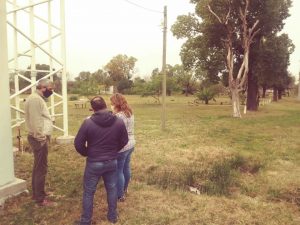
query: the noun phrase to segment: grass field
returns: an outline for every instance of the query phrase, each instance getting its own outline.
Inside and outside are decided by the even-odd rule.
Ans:
[[[129,195],[125,202],[117,204],[120,216],[118,224],[137,225],[202,225],[269,224],[273,225],[300,224],[300,103],[291,98],[284,99],[279,102],[260,107],[258,112],[250,112],[241,119],[231,118],[231,106],[227,104],[220,104],[221,99],[209,105],[191,105],[193,97],[176,96],[167,98],[167,129],[163,133],[160,128],[161,107],[150,98],[141,98],[137,96],[127,96],[135,114],[135,132],[137,143],[132,160],[133,179],[130,185]],[[31,195],[25,194],[9,199],[0,213],[0,225],[31,225],[36,224],[47,225],[67,225],[79,218],[81,210],[82,178],[85,160],[75,152],[73,145],[60,146],[55,144],[54,138],[62,134],[55,132],[49,152],[49,173],[47,179],[47,190],[54,193],[53,199],[59,204],[52,208],[37,208],[31,200]],[[30,191],[31,170],[33,158],[31,152],[19,153],[15,157],[15,176],[26,180]],[[93,221],[97,224],[106,224],[106,204],[102,181],[95,196]],[[76,109],[71,101],[69,107],[69,120],[70,134],[75,135],[83,119],[90,114],[88,108]],[[190,192],[191,187],[195,192]]]

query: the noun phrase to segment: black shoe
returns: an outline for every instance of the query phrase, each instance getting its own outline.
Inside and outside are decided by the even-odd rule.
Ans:
[[[123,195],[122,197],[118,197],[118,201],[120,202],[124,202],[125,200],[125,196]]]

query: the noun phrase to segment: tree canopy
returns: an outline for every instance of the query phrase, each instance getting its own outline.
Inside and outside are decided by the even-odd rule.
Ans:
[[[115,83],[123,79],[127,79],[129,80],[132,76],[134,72],[135,62],[136,64],[137,59],[131,56],[131,57],[124,55],[119,54],[111,59],[109,63],[105,66],[105,70],[107,71],[113,82],[115,82]]]
[[[176,22],[171,29],[174,35],[178,38],[185,38],[186,40],[181,49],[181,57],[184,67],[191,68],[199,72],[200,76],[213,82],[217,82],[222,74],[221,80],[227,85],[231,84],[223,77],[228,77],[228,63],[226,63],[228,55],[226,44],[228,44],[228,33],[231,33],[231,46],[233,57],[233,69],[234,79],[239,75],[238,71],[245,57],[245,35],[253,26],[258,21],[257,29],[259,30],[251,41],[251,51],[247,53],[249,56],[249,71],[248,86],[250,80],[258,83],[258,79],[253,79],[253,77],[264,76],[262,72],[258,73],[259,68],[254,67],[258,64],[253,62],[260,60],[258,52],[262,38],[271,35],[276,36],[282,29],[284,25],[284,21],[289,15],[289,8],[291,5],[291,0],[281,1],[283,0],[264,0],[266,1],[257,0],[191,0],[191,3],[195,4],[195,14],[182,15],[178,17]],[[243,13],[245,20],[241,17]],[[249,28],[245,30],[245,25]],[[247,9],[244,8],[248,4]],[[250,91],[256,91],[247,89]]]

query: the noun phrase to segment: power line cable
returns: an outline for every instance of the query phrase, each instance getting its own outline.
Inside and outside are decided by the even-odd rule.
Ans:
[[[153,12],[163,14],[163,12],[161,11],[156,10],[145,7],[141,5],[135,3],[128,0],[122,0],[124,1],[135,6],[151,12]]]

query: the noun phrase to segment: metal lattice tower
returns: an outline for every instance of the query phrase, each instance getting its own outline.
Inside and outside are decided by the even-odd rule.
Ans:
[[[55,92],[50,101],[50,109],[53,120],[61,115],[62,119],[62,126],[53,125],[56,129],[63,132],[63,135],[56,140],[60,143],[68,143],[74,138],[68,135],[67,87],[66,66],[66,62],[64,4],[64,0],[0,0],[0,99],[1,103],[0,108],[0,143],[2,143],[0,150],[0,206],[8,196],[16,195],[26,191],[26,182],[15,177],[14,173],[13,158],[12,128],[19,126],[24,122],[24,111],[22,107],[21,101],[28,90],[34,91],[39,78],[40,79],[48,78],[52,80],[60,75],[61,81],[61,88],[60,92]],[[37,64],[46,65],[46,70],[39,70],[36,66]],[[39,72],[41,76],[37,79]]]
[[[68,137],[68,122],[67,99],[67,85],[66,62],[65,27],[65,15],[64,0],[6,0],[8,32],[8,62],[10,79],[14,81],[14,86],[11,90],[10,101],[11,99],[11,109],[15,111],[15,118],[12,118],[12,128],[19,126],[24,122],[24,111],[21,103],[23,99],[22,95],[30,89],[34,92],[37,81],[37,74],[41,72],[44,76],[38,79],[50,78],[53,81],[54,76],[61,78],[61,90],[57,90],[50,98],[51,103],[49,108],[53,122],[58,117],[62,117],[63,121],[61,126],[55,124],[53,127],[62,132],[64,137]],[[36,64],[44,64],[49,66],[49,70],[40,70],[36,68]],[[30,74],[30,78],[24,75],[25,73]],[[60,113],[57,113],[58,105],[60,108]],[[23,82],[23,87],[20,87],[20,82]]]

